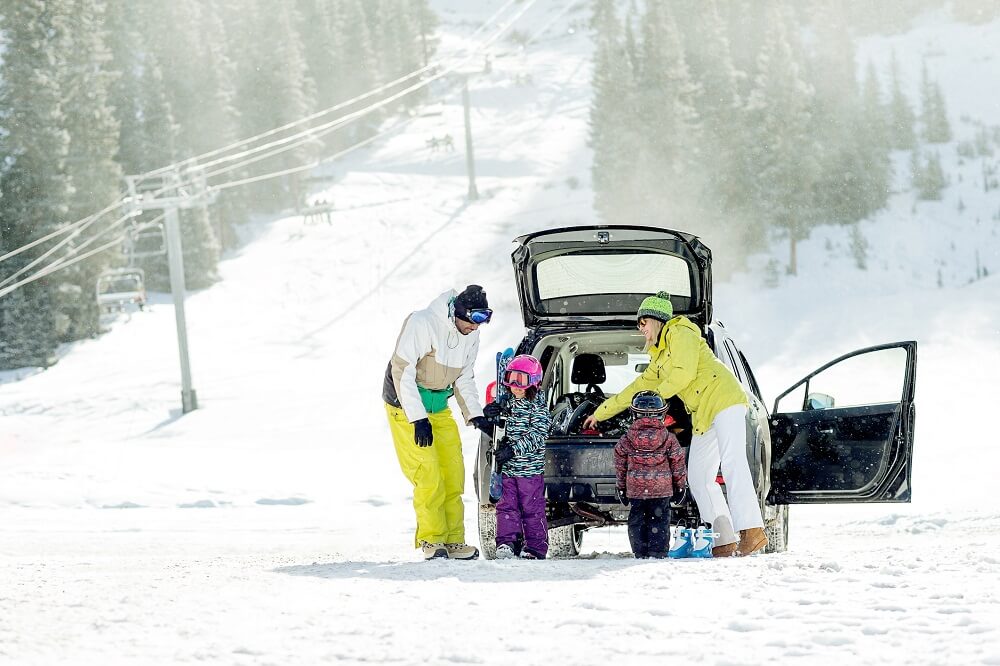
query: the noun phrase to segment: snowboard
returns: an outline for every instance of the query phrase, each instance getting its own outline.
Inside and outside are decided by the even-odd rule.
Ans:
[[[502,382],[506,367],[514,356],[514,350],[510,347],[496,354],[496,380],[494,402],[502,406],[509,402],[510,396],[509,389]],[[494,464],[490,479],[490,502],[494,504],[498,503],[502,496],[502,478],[500,472]],[[492,449],[495,453],[497,443],[494,440]]]

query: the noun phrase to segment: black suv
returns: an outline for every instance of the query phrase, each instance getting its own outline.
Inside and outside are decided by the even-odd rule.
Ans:
[[[627,412],[600,424],[598,432],[581,431],[583,421],[606,397],[628,385],[649,363],[634,316],[642,299],[661,290],[670,293],[675,314],[682,314],[698,325],[714,353],[739,379],[749,398],[747,455],[765,520],[769,553],[787,549],[789,504],[909,502],[913,436],[916,341],[890,343],[854,351],[824,365],[781,394],[769,415],[748,361],[712,311],[711,251],[696,236],[668,229],[636,226],[594,226],[556,229],[520,236],[512,256],[526,333],[515,352],[533,354],[545,368],[541,389],[553,416],[546,448],[545,480],[551,556],[576,556],[587,528],[626,523],[629,509],[616,500],[613,447],[631,423]],[[482,553],[491,560],[495,552],[495,507],[488,502],[493,444],[503,433],[499,425],[493,438],[481,437],[475,474]],[[672,521],[698,521],[697,509],[689,494],[672,507]],[[685,450],[690,444],[690,419],[676,397],[669,411],[684,428],[679,437]]]

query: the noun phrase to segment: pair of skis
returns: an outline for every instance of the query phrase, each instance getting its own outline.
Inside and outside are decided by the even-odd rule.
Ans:
[[[496,380],[494,402],[503,407],[510,399],[510,392],[503,383],[504,374],[509,363],[514,356],[514,350],[509,347],[502,352],[496,353]],[[499,502],[502,496],[502,481],[501,472],[494,463],[490,479],[490,503],[495,504]],[[490,452],[495,454],[497,447],[497,443],[495,439]]]

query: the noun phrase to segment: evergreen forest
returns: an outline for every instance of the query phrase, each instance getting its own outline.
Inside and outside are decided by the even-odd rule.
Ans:
[[[237,229],[250,215],[301,207],[310,176],[306,166],[374,135],[379,122],[419,101],[419,90],[403,95],[411,81],[394,82],[428,65],[435,51],[436,17],[424,0],[63,0],[0,0],[0,369],[51,364],[56,345],[97,334],[99,315],[93,289],[101,271],[130,262],[145,270],[147,288],[168,291],[167,262],[162,252],[123,252],[142,240],[127,230],[157,230],[164,212],[129,205],[126,177],[147,174],[132,187],[164,193],[165,183],[227,187],[209,201],[179,210],[187,287],[200,288],[215,282],[220,251],[238,243]],[[309,141],[288,142],[284,149],[252,152],[235,164],[214,159],[218,150],[333,108],[351,121],[324,125],[320,117]],[[388,102],[372,113],[351,113],[381,99]],[[169,179],[158,169],[180,163]]]

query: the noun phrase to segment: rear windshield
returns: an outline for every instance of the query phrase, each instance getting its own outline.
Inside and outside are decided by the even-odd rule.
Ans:
[[[634,313],[642,299],[659,291],[669,292],[675,312],[688,312],[691,301],[692,281],[688,264],[684,259],[663,253],[626,251],[615,253],[605,251],[598,253],[583,252],[559,255],[540,261],[536,267],[535,281],[540,308],[546,313],[599,314]]]

